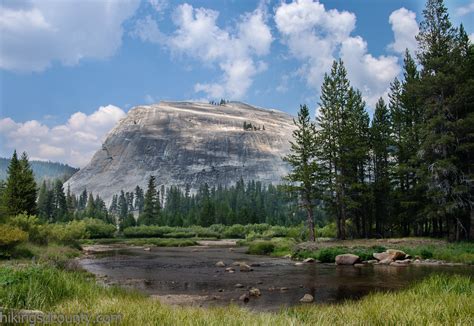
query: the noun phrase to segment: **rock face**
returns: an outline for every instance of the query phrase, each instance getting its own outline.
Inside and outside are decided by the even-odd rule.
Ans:
[[[281,182],[281,177],[288,172],[289,167],[281,158],[289,152],[289,143],[294,129],[291,115],[279,111],[262,109],[238,102],[233,102],[220,106],[190,102],[160,102],[159,104],[135,107],[109,133],[100,150],[96,152],[90,163],[67,180],[72,192],[78,194],[86,188],[90,192],[97,193],[108,202],[114,194],[119,193],[121,189],[131,191],[138,185],[146,190],[147,179],[152,175],[156,177],[158,186],[163,185],[167,186],[176,185],[184,188],[188,184],[191,191],[195,191],[203,184],[228,186],[236,183],[239,179],[260,181],[265,184]],[[244,130],[244,122],[251,125],[258,130]]]

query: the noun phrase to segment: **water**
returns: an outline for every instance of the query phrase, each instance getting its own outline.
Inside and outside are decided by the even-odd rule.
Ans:
[[[99,276],[106,276],[105,282],[135,289],[151,295],[160,295],[165,302],[168,298],[179,298],[175,303],[207,305],[223,305],[233,303],[246,306],[252,309],[266,311],[299,304],[299,300],[307,293],[313,295],[316,303],[331,303],[358,299],[369,293],[377,291],[391,291],[401,289],[434,273],[454,273],[474,276],[474,268],[469,266],[425,266],[415,265],[407,267],[396,267],[379,265],[363,267],[343,266],[309,263],[302,266],[295,266],[292,260],[245,254],[245,248],[232,248],[199,247],[169,248],[158,247],[145,252],[142,248],[112,249],[89,258],[81,259],[80,263],[87,270]],[[240,272],[237,266],[234,274],[229,273],[214,265],[222,259],[228,267],[234,262],[244,261],[248,264],[259,264],[250,272]],[[250,287],[258,287],[263,294],[245,304],[238,299]],[[184,294],[200,300],[179,301]],[[235,288],[236,283],[244,284],[244,288]]]

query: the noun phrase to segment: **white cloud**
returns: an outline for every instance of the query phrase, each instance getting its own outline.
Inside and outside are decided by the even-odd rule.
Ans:
[[[203,92],[212,98],[225,97],[235,99],[242,98],[250,87],[256,74],[266,69],[266,64],[257,59],[268,54],[273,40],[269,26],[265,23],[265,13],[261,7],[252,12],[242,15],[233,30],[222,28],[217,25],[219,12],[204,8],[196,8],[186,3],[177,7],[173,15],[173,21],[177,29],[170,35],[165,35],[160,31],[156,21],[149,17],[138,21],[132,34],[144,41],[155,43],[167,47],[172,53],[189,57],[211,66],[217,66],[222,72],[222,77],[215,83],[197,83],[193,89],[197,92]]]
[[[367,52],[367,43],[359,36],[348,38],[342,42],[340,56],[346,65],[348,72],[348,76],[352,84],[361,90],[367,103],[373,108],[379,97],[385,97],[389,86],[393,79],[400,74],[400,67],[398,63],[398,58],[391,56],[383,56],[375,57]]]
[[[18,152],[26,151],[32,159],[59,161],[64,162],[77,167],[81,167],[88,163],[91,157],[100,146],[106,134],[121,118],[125,117],[125,113],[121,108],[111,105],[101,107],[90,115],[79,112],[74,113],[65,124],[49,127],[35,120],[28,121],[23,123],[18,123],[9,118],[0,119],[0,141],[5,144],[1,154],[8,157],[15,148]]]
[[[168,6],[169,4],[167,0],[148,0],[148,2],[152,8],[156,10],[157,12],[161,12],[165,10]]]
[[[323,79],[324,73],[329,71],[333,61],[336,57],[341,57],[345,64],[352,83],[363,92],[364,98],[370,106],[374,105],[377,98],[385,95],[390,83],[398,74],[400,70],[397,57],[391,56],[383,56],[375,57],[368,52],[366,42],[359,36],[350,36],[356,25],[356,16],[352,13],[333,9],[327,10],[323,4],[317,1],[309,0],[297,0],[290,3],[281,3],[277,8],[275,14],[275,20],[277,28],[282,36],[282,41],[288,48],[291,55],[303,63],[297,73],[304,78],[309,86],[319,92]]]
[[[122,23],[128,18],[132,16],[139,4],[138,0],[117,1],[113,0],[89,1],[48,1],[32,0],[21,6],[6,2],[0,5],[0,34],[2,38],[0,45],[0,68],[8,70],[21,71],[42,71],[56,61],[66,65],[75,65],[83,58],[106,58],[112,56],[121,45],[123,32]]]
[[[417,46],[417,42],[415,38],[419,31],[418,25],[416,21],[416,14],[413,12],[402,7],[403,8],[393,11],[389,17],[389,23],[391,24],[394,35],[394,43],[389,44],[388,48],[400,54],[403,54],[407,48],[412,54],[416,52]]]
[[[474,43],[474,33],[471,33],[469,36],[470,42],[473,43]]]
[[[474,1],[472,0],[471,1],[471,2],[463,6],[459,7],[456,9],[456,13],[460,16],[464,16],[474,12]]]

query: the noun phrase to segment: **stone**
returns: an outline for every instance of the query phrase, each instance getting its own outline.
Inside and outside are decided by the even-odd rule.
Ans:
[[[241,272],[249,272],[253,270],[249,265],[242,263],[244,264],[240,264],[240,268],[239,266]]]
[[[151,251],[151,248],[150,247],[146,247],[142,250],[147,251]]]
[[[281,286],[280,291],[287,291],[288,289],[288,287],[282,287]]]
[[[248,294],[246,293],[244,294],[242,294],[239,298],[239,300],[245,302],[243,303],[248,303],[250,299]]]
[[[215,266],[218,267],[224,267],[227,265],[222,261],[220,261],[216,263]]]
[[[315,259],[313,258],[307,258],[302,261],[305,263],[311,263],[315,262]]]
[[[129,110],[127,116],[119,121],[115,127],[108,133],[101,147],[94,155],[88,164],[75,173],[64,185],[65,189],[69,186],[72,193],[79,194],[85,189],[103,198],[108,206],[113,196],[121,191],[133,191],[137,185],[146,190],[148,180],[151,175],[156,176],[156,185],[164,184],[168,187],[174,185],[183,188],[189,184],[191,193],[196,192],[205,182],[211,187],[220,185],[224,187],[234,185],[242,176],[244,181],[257,180],[265,184],[281,184],[283,176],[287,175],[290,170],[289,164],[280,158],[289,154],[294,127],[292,116],[281,111],[261,109],[241,102],[232,102],[219,106],[196,102],[162,102],[156,104],[137,106]],[[244,130],[243,120],[265,129],[252,131]]]
[[[249,295],[252,296],[253,296],[257,297],[261,295],[261,293],[259,289],[257,288],[251,288],[249,291]]]
[[[380,261],[384,260],[391,257],[390,256],[387,252],[383,252],[381,253],[373,253],[373,257],[377,259],[376,260]]]
[[[227,272],[233,272],[236,270],[232,267],[228,267],[224,270]]]
[[[310,303],[314,301],[314,297],[310,294],[305,294],[300,300],[300,302],[305,303]]]
[[[386,252],[387,253],[392,257],[392,260],[400,260],[405,259],[406,255],[406,253],[400,250],[392,249],[387,249]]]
[[[290,259],[292,258],[292,255],[290,254],[285,255],[283,258]]]
[[[370,264],[374,264],[378,262],[377,260],[368,260],[367,263]]]
[[[356,255],[350,254],[344,254],[340,255],[337,255],[335,259],[336,265],[353,265],[357,262],[360,261],[360,257]]]
[[[234,287],[239,288],[244,288],[244,285],[239,283],[238,283],[234,285],[236,286]]]
[[[305,264],[301,262],[297,262],[293,265],[297,266],[301,266]]]

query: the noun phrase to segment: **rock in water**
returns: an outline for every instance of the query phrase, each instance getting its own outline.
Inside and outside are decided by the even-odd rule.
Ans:
[[[157,185],[176,185],[184,188],[189,185],[191,191],[196,191],[203,184],[228,186],[234,184],[242,177],[244,181],[258,180],[265,184],[281,184],[281,177],[289,172],[289,166],[280,158],[289,152],[289,144],[294,128],[291,115],[278,111],[262,109],[238,102],[232,102],[221,106],[192,102],[160,102],[159,104],[134,107],[108,134],[101,148],[95,154],[89,164],[72,176],[67,182],[72,192],[77,194],[85,190],[100,195],[107,202],[121,190],[132,191],[138,185],[144,189],[151,174],[157,178]],[[253,126],[252,130],[244,129],[244,122]]]
[[[335,261],[337,265],[353,265],[360,260],[359,256],[351,254],[343,254],[335,257]]]
[[[224,262],[222,261],[220,261],[215,264],[217,268],[218,267],[225,267],[226,266]]]
[[[300,302],[306,303],[310,303],[314,301],[314,297],[310,294],[305,294],[300,300]]]

